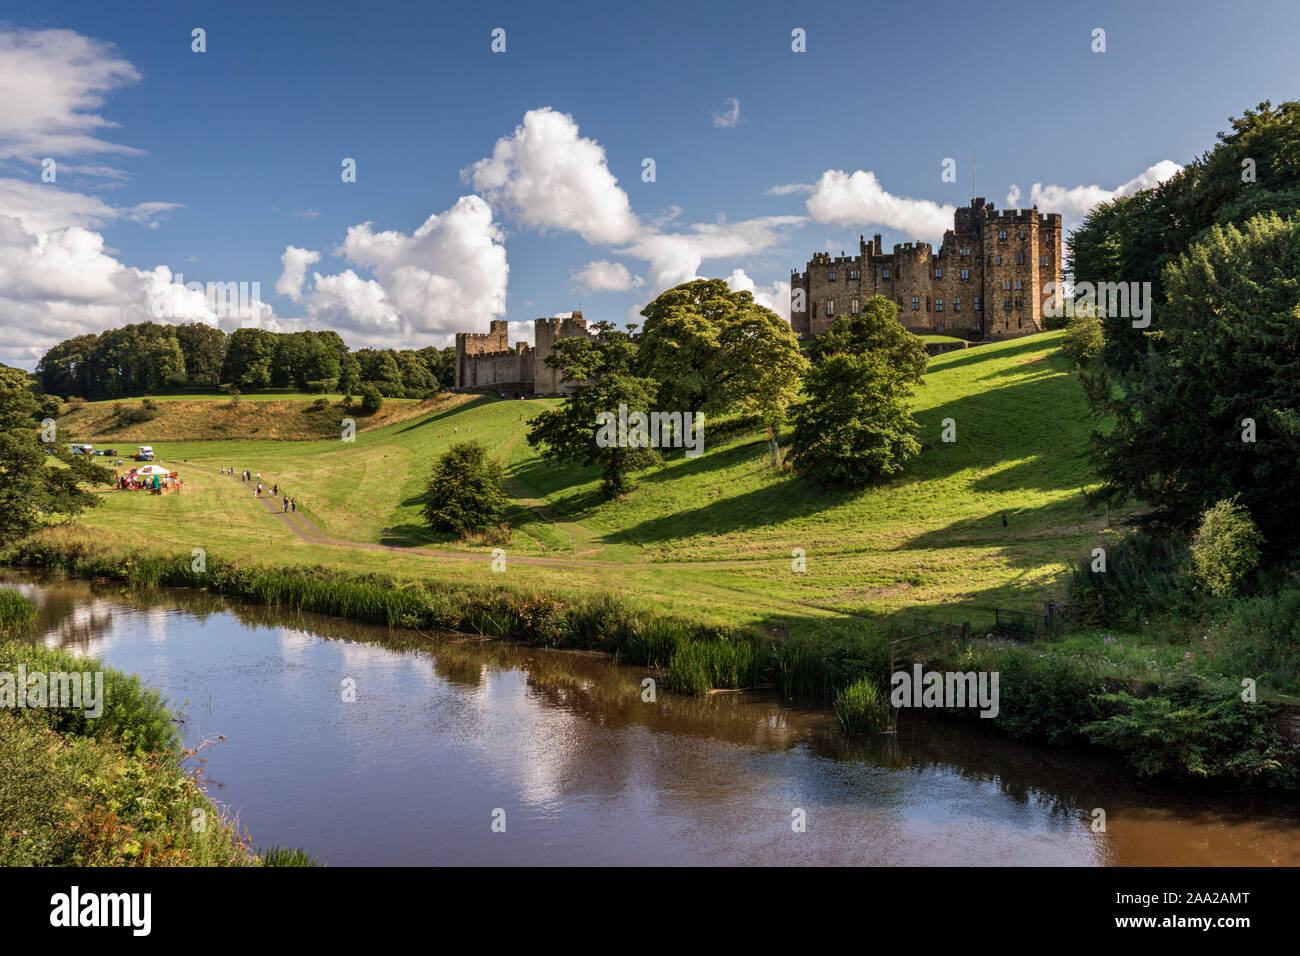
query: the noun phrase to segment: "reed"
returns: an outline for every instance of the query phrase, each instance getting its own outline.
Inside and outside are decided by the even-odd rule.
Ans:
[[[843,730],[850,735],[875,734],[885,730],[889,723],[889,702],[871,678],[863,677],[840,689],[835,695],[833,701],[834,712]]]

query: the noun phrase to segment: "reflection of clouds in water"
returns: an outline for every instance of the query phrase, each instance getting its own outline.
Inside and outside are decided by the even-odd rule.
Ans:
[[[490,767],[495,778],[511,792],[501,794],[534,805],[551,804],[564,794],[563,778],[576,758],[583,732],[581,719],[565,708],[545,705],[534,697],[527,684],[527,672],[517,669],[499,669],[485,666],[480,685],[467,693],[479,755]]]

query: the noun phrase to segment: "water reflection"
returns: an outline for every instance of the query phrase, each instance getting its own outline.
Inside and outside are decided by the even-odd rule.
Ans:
[[[839,734],[827,710],[780,703],[767,695],[724,693],[697,700],[660,693],[655,703],[642,702],[639,669],[615,666],[601,656],[555,652],[460,636],[399,632],[320,617],[227,603],[201,591],[132,596],[115,587],[11,580],[41,603],[27,638],[99,656],[159,688],[186,712],[189,739],[221,732],[227,740],[207,752],[211,793],[236,811],[258,842],[303,845],[331,864],[523,863],[982,864],[1300,864],[1300,823],[1291,807],[1261,798],[1238,798],[1138,787],[1127,771],[1101,756],[1017,744],[967,723],[941,719],[904,719],[897,735],[852,741]],[[1092,808],[1106,809],[1107,833],[1090,832]],[[506,833],[491,832],[492,811],[506,810]],[[806,812],[806,833],[790,828],[795,809]]]

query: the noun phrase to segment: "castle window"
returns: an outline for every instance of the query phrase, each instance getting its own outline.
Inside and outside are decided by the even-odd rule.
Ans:
[[[818,308],[815,302],[812,306],[812,314],[811,318],[816,319],[818,316]]]
[[[958,250],[961,257],[970,257],[970,248],[963,248]]]
[[[920,306],[920,302],[919,297],[913,296],[911,302],[911,306],[912,310],[919,310]]]
[[[1014,282],[1014,288],[1017,290],[1023,290],[1023,281],[1017,278]]]
[[[1024,253],[1017,253],[1017,265],[1025,265],[1025,257]]]
[[[996,256],[996,264],[1000,266],[1001,264],[1002,266],[1002,257],[1000,254]]]
[[[1004,311],[1011,311],[1012,306],[1012,302],[1009,297],[1004,299]]]
[[[942,267],[935,267],[935,278],[942,278],[943,272]]]
[[[1003,291],[1010,291],[1012,287],[1011,284],[1011,280],[1005,278],[1002,285]]]
[[[1007,236],[1006,230],[999,230],[998,235],[998,240],[1006,240]]]
[[[836,272],[832,269],[828,274],[828,280],[833,282],[836,278]]]
[[[953,312],[960,312],[961,306],[961,301],[960,297],[955,297],[953,301]]]
[[[1017,318],[1017,328],[1023,328],[1023,318],[1019,316]]]
[[[835,313],[835,301],[836,300],[832,299],[827,301],[826,313],[827,317],[833,316]]]
[[[859,279],[860,275],[858,270],[851,270],[849,276],[850,280],[855,280]]]
[[[960,276],[961,280],[969,280],[969,268],[962,268],[960,271]]]
[[[973,311],[981,311],[981,298],[977,296],[978,297],[974,297],[973,304]]]
[[[1040,257],[1040,266],[1049,266],[1049,256],[1044,255]]]
[[[851,300],[851,313],[855,315],[859,313],[860,309],[859,300],[855,298]]]
[[[1023,240],[1025,237],[1025,233],[1023,228],[1021,228],[1018,233],[1018,237]]]
[[[943,302],[942,298],[935,298],[934,310],[937,312],[943,312]]]
[[[887,267],[883,269],[883,278],[888,280],[891,276],[891,270]]]

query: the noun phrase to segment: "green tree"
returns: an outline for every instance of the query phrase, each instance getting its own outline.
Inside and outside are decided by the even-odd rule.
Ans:
[[[1217,226],[1165,269],[1166,300],[1151,346],[1126,373],[1104,368],[1088,377],[1090,398],[1105,418],[1091,438],[1101,486],[1095,497],[1115,504],[1133,499],[1148,507],[1139,522],[1150,530],[1192,532],[1206,507],[1236,494],[1263,529],[1274,549],[1286,551],[1300,544],[1300,414],[1296,385],[1300,370],[1300,224],[1271,214],[1250,219],[1242,228]]]
[[[1234,595],[1245,580],[1257,567],[1260,557],[1260,546],[1265,542],[1249,512],[1234,498],[1218,502],[1205,511],[1191,547],[1192,558],[1198,578],[1213,595]]]
[[[807,366],[790,325],[770,310],[755,303],[751,292],[731,290],[722,279],[701,279],[688,282],[662,293],[641,311],[645,319],[638,344],[636,374],[656,380],[658,408],[680,411],[724,412],[734,410],[757,414],[766,426],[781,423],[790,404],[797,398],[800,378]]]
[[[907,399],[911,395],[904,374],[892,366],[886,358],[874,353],[857,354],[842,352],[827,356],[814,366],[804,379],[805,400],[793,409],[794,432],[791,441],[791,461],[796,473],[815,484],[828,487],[858,487],[901,470],[907,460],[919,452],[918,427],[909,410]]]
[[[907,330],[897,319],[899,307],[893,300],[874,294],[857,316],[839,315],[825,331],[814,338],[809,350],[815,363],[833,354],[874,354],[880,356],[897,371],[902,381],[919,385],[928,363],[928,354],[921,338]]]
[[[361,405],[363,412],[368,415],[373,415],[382,409],[384,398],[375,384],[367,382],[360,388]]]
[[[23,371],[0,365],[0,546],[37,531],[43,518],[74,515],[99,504],[99,498],[86,486],[111,482],[113,474],[87,456],[72,456],[61,443],[54,443],[54,455],[46,454],[40,431],[41,399],[34,380]]]
[[[529,444],[555,459],[602,467],[602,491],[608,498],[623,495],[632,490],[631,474],[658,461],[659,457],[655,450],[645,447],[634,447],[606,441],[601,432],[601,415],[605,414],[618,416],[621,404],[629,415],[635,412],[649,413],[654,407],[657,383],[652,379],[616,372],[576,388],[559,407],[544,412],[533,420],[527,436]]]
[[[174,333],[183,354],[187,384],[194,386],[215,387],[220,384],[220,373],[226,346],[226,334],[218,328],[204,323],[190,323],[174,327]]]
[[[454,444],[435,464],[421,499],[422,514],[428,526],[436,531],[449,532],[462,536],[490,528],[500,523],[509,501],[502,485],[502,464],[492,457],[475,441]]]
[[[264,388],[271,386],[277,339],[275,334],[262,329],[245,328],[234,331],[229,338],[220,376],[223,383],[233,385],[245,390]]]

